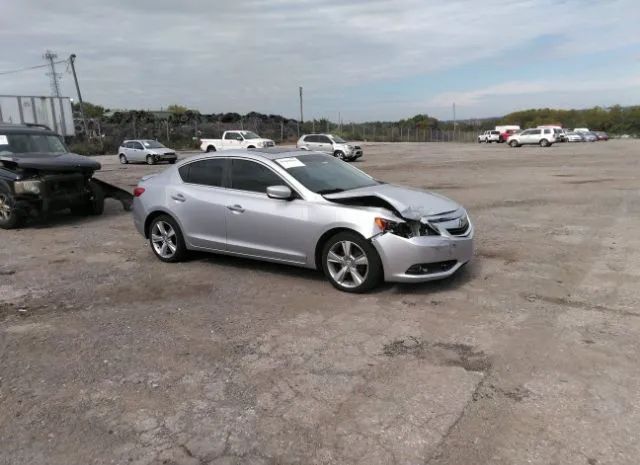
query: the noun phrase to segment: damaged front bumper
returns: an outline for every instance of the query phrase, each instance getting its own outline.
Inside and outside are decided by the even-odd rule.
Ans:
[[[474,231],[473,225],[469,224],[469,229],[464,236],[427,235],[406,238],[390,233],[380,234],[370,240],[378,252],[383,264],[385,281],[394,282],[423,282],[447,278],[455,273],[465,264],[471,260],[474,251],[473,240]]]

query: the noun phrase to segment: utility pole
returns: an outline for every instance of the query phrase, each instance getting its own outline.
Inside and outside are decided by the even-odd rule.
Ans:
[[[453,104],[453,137],[455,141],[456,120],[456,106],[454,101]]]
[[[79,102],[81,117],[82,117],[84,130],[86,137],[89,137],[87,121],[85,116],[82,97],[78,81],[74,63],[76,58],[76,54],[70,54],[69,61],[74,79],[75,84],[77,92]]]
[[[303,117],[303,88],[301,85],[299,88],[299,92],[300,110],[300,125],[303,125],[304,118]]]
[[[59,56],[51,51],[47,50],[43,57],[45,60],[49,61],[50,72],[46,74],[50,77],[51,89],[52,95],[59,98],[61,95],[59,82],[60,78],[60,74],[56,72],[55,65],[55,59]]]

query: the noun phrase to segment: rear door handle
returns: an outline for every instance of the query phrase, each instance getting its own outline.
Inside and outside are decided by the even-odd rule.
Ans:
[[[186,197],[182,194],[181,195],[180,193],[171,195],[171,196],[172,199],[180,202],[184,202],[186,201]]]
[[[233,205],[228,205],[227,208],[232,211],[235,212],[242,213],[246,210],[240,205],[237,204]]]

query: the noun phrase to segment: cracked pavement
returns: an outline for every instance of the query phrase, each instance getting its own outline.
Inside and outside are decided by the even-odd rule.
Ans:
[[[640,453],[640,369],[637,363],[640,328],[640,258],[637,141],[611,141],[607,143],[557,145],[549,149],[464,144],[364,144],[365,156],[358,166],[379,179],[434,190],[461,202],[469,211],[478,231],[476,259],[451,280],[420,285],[386,285],[367,296],[339,293],[313,271],[220,256],[194,255],[189,262],[173,265],[159,262],[134,230],[130,216],[109,200],[103,217],[82,219],[59,214],[48,224],[35,224],[20,231],[1,231],[0,266],[0,464],[399,464],[635,464]],[[114,157],[102,157],[103,178],[129,188],[140,176],[163,167],[118,164]]]

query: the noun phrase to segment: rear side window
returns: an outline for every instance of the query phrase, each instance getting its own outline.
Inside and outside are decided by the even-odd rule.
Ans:
[[[315,143],[318,142],[318,136],[312,135],[308,136],[306,136],[304,140],[305,140],[305,142]]]
[[[332,141],[326,136],[318,136],[318,142],[325,144],[332,144]]]
[[[231,188],[235,189],[262,193],[266,193],[267,187],[277,185],[284,185],[285,183],[281,178],[268,168],[254,161],[235,159],[232,160],[231,179]]]
[[[539,129],[533,129],[535,130],[531,130],[530,134],[534,135],[538,135],[541,134],[541,130]]]
[[[236,140],[239,136],[239,134],[235,132],[227,132],[224,137],[225,140]]]
[[[189,183],[217,187],[223,186],[224,170],[228,162],[227,159],[221,158],[217,159],[208,159],[195,162],[184,165],[179,168],[179,174],[184,182]]]
[[[550,129],[545,129],[544,132],[544,134],[551,134],[552,130]]]

